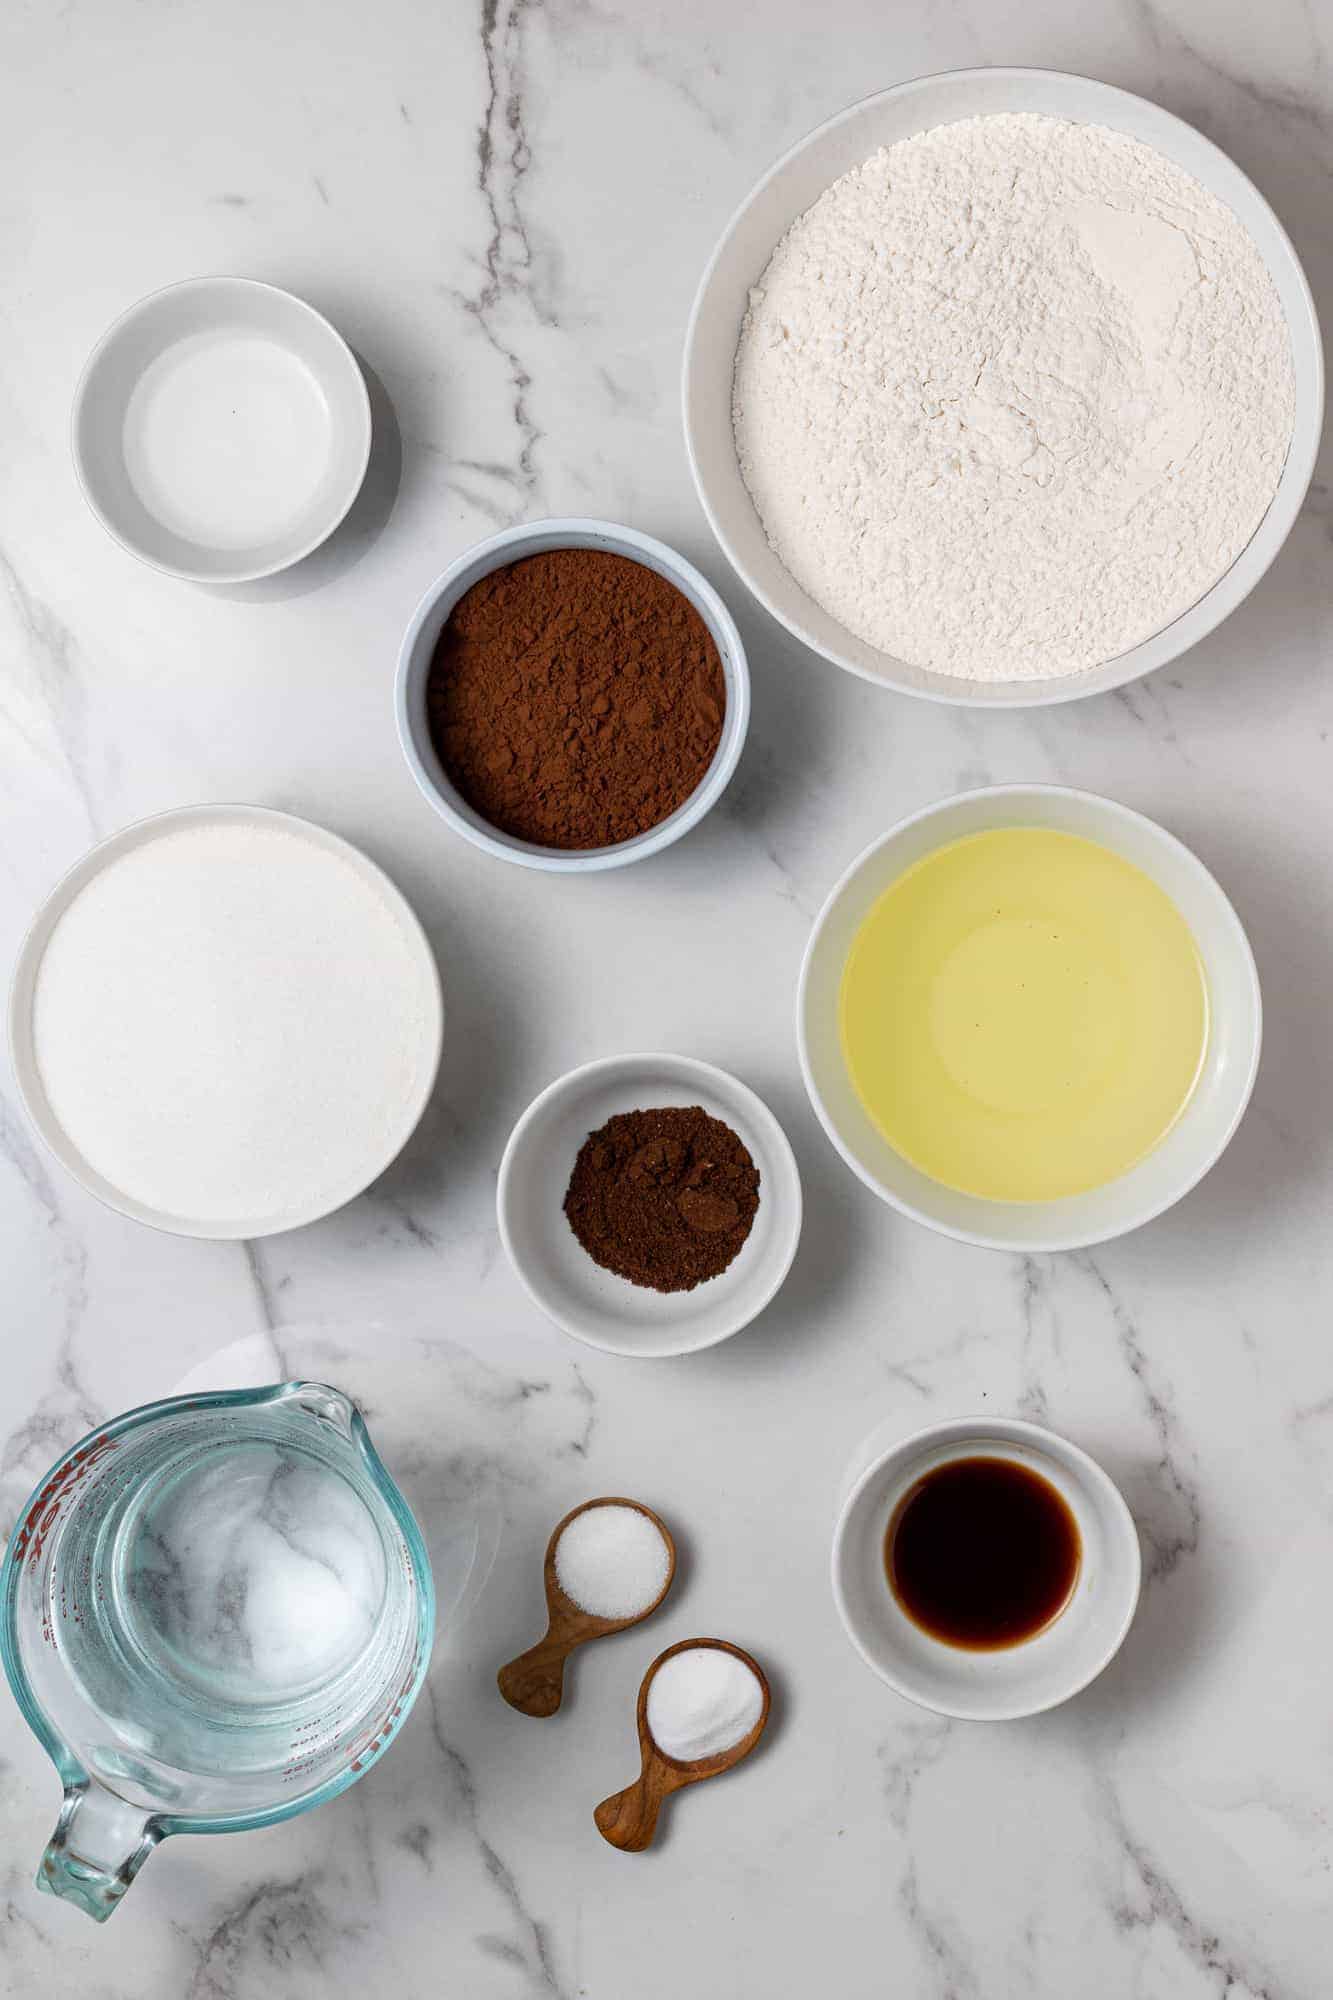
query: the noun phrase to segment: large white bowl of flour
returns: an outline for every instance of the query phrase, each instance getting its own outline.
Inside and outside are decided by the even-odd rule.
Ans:
[[[1273,560],[1298,514],[1312,474],[1323,418],[1322,349],[1313,301],[1296,253],[1268,204],[1234,163],[1194,129],[1152,103],[1095,81],[1040,70],[986,69],[919,79],[866,99],[814,131],[774,166],[734,215],[702,280],[686,341],[683,392],[686,439],[698,491],[714,531],[738,574],[779,622],[821,655],[869,680],[941,702],[989,706],[1040,705],[1107,691],[1152,671],[1196,644],[1242,601]]]
[[[26,1111],[54,1156],[85,1188],[127,1216],[176,1234],[229,1239],[260,1237],[313,1221],[355,1197],[392,1162],[417,1124],[434,1086],[441,1051],[444,1010],[437,968],[425,932],[402,895],[375,864],[341,837],[293,815],[249,805],[206,805],[166,812],[126,827],[84,856],[48,897],[21,947],[10,995],[9,1030],[13,1068]]]

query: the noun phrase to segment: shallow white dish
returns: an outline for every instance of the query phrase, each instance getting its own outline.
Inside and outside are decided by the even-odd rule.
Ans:
[[[115,540],[149,565],[190,581],[234,584],[271,574],[309,555],[341,523],[362,484],[371,451],[371,410],[365,382],[351,350],[328,321],[305,302],[268,284],[234,277],[207,277],[176,283],[137,302],[112,325],[89,357],[75,393],[71,437],[76,472],[89,506]]]
[[[507,1144],[499,1172],[497,1211],[500,1236],[516,1273],[534,1302],[558,1327],[590,1345],[622,1355],[656,1358],[687,1353],[719,1343],[745,1326],[769,1303],[785,1279],[798,1246],[803,1198],[796,1161],[781,1126],[760,1099],[739,1080],[715,1066],[679,1055],[649,1054],[604,1058],[571,1071],[542,1092],[518,1121]],[[664,1294],[636,1285],[598,1266],[579,1244],[563,1212],[563,1200],[579,1149],[589,1135],[618,1111],[696,1105],[730,1126],[747,1147],[760,1173],[759,1204],[750,1235],[727,1270],[690,1291]]]
[[[866,1663],[898,1693],[930,1710],[965,1719],[999,1721],[1040,1713],[1072,1697],[1104,1669],[1119,1648],[1133,1620],[1141,1585],[1141,1553],[1134,1521],[1119,1490],[1099,1465],[1075,1445],[1043,1427],[1017,1420],[979,1417],[953,1420],[919,1431],[879,1454],[857,1479],[840,1512],[833,1538],[832,1583],[835,1602],[849,1636]],[[1070,1601],[1054,1621],[1031,1640],[985,1653],[956,1647],[931,1637],[908,1617],[891,1593],[886,1574],[885,1541],[895,1508],[922,1475],[949,1460],[985,1456],[1013,1460],[1046,1478],[1064,1498],[1078,1525],[1082,1549],[1079,1574]]]
[[[1195,129],[1148,100],[1090,79],[1043,70],[998,67],[945,73],[904,83],[855,104],[812,132],[781,158],[735,211],[703,276],[686,337],[683,380],[684,428],[696,487],[714,533],[740,578],[778,621],[821,656],[874,683],[950,704],[1005,707],[1054,704],[1114,689],[1151,672],[1192,647],[1237,607],[1269,567],[1298,516],[1314,469],[1323,421],[1324,381],[1320,332],[1310,288],[1290,240],[1265,199],[1235,164]],[[1157,148],[1231,208],[1253,237],[1279,293],[1291,334],[1296,390],[1294,435],[1276,495],[1253,538],[1229,570],[1185,613],[1147,641],[1085,672],[1044,681],[970,682],[898,660],[852,635],[802,590],[770,547],[739,469],[732,426],[732,382],[736,349],[748,298],[782,236],[831,183],[885,146],[937,125],[984,114],[1025,112],[1106,126]]]
[[[669,546],[631,529],[589,518],[552,518],[502,531],[464,552],[427,590],[402,640],[396,680],[396,712],[400,742],[411,772],[426,799],[451,827],[482,850],[498,858],[548,872],[587,872],[626,865],[661,851],[694,827],[720,798],[735,769],[748,731],[750,708],[749,670],[741,638],[724,603],[704,577]],[[641,563],[673,583],[701,616],[717,646],[725,679],[726,707],[721,736],[711,764],[693,794],[670,816],[634,839],[601,848],[572,850],[540,846],[501,832],[473,809],[451,783],[436,752],[427,716],[426,691],[434,650],[454,605],[482,577],[526,557],[563,547],[604,550]]]
[[[1238,917],[1219,885],[1190,850],[1154,822],[1108,798],[1058,787],[1020,784],[968,792],[935,804],[899,823],[863,852],[836,884],[815,921],[802,966],[797,997],[797,1034],[802,1073],[819,1121],[848,1165],[880,1198],[942,1234],[987,1247],[1034,1253],[1084,1247],[1135,1229],[1170,1207],[1197,1183],[1221,1155],[1248,1104],[1258,1066],[1262,1033],[1261,995],[1253,955]],[[855,934],[879,895],[917,860],[950,842],[993,827],[1044,826],[1089,838],[1137,865],[1171,897],[1194,935],[1205,968],[1210,1012],[1208,1044],[1197,1085],[1182,1115],[1159,1145],[1125,1175],[1093,1191],[1050,1202],[1001,1203],[954,1191],[920,1172],[890,1146],[864,1111],[847,1075],[839,1034],[838,1005],[843,969]]]
[[[443,1039],[443,1003],[438,972],[428,939],[412,909],[383,871],[357,848],[323,827],[283,812],[246,804],[190,806],[160,813],[127,826],[88,852],[59,882],[36,915],[20,948],[9,997],[8,1028],[11,1060],[21,1100],[39,1136],[67,1172],[90,1193],[121,1214],[173,1234],[228,1240],[256,1238],[301,1226],[335,1210],[358,1195],[391,1164],[419,1122],[435,1083]],[[411,1067],[412,1081],[386,1133],[363,1155],[350,1162],[337,1187],[323,1186],[318,1198],[292,1203],[277,1213],[263,1210],[224,1218],[172,1212],[145,1202],[104,1176],[83,1155],[55,1111],[43,1082],[35,1048],[34,997],[44,954],[62,919],[82,890],[125,855],[181,830],[222,824],[281,829],[351,869],[391,918],[405,946],[406,976],[421,1020]],[[357,950],[358,928],[355,898],[349,898],[340,940],[350,954]],[[311,985],[310,1009],[320,1006],[322,987]]]

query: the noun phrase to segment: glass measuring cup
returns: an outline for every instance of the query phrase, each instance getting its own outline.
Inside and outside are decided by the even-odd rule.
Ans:
[[[420,1690],[434,1640],[435,1602],[429,1560],[417,1523],[375,1452],[360,1413],[337,1388],[297,1380],[273,1387],[177,1397],[128,1412],[91,1433],[55,1466],[25,1507],[0,1567],[0,1657],[23,1714],[61,1773],[65,1799],[37,1876],[39,1888],[72,1901],[99,1921],[111,1914],[153,1848],[169,1833],[238,1831],[268,1825],[319,1804],[349,1786],[381,1754]]]

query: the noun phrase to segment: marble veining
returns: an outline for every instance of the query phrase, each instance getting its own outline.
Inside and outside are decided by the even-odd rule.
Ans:
[[[512,1870],[482,1830],[480,1801],[476,1782],[466,1759],[443,1731],[438,1698],[433,1686],[426,1692],[433,1738],[452,1786],[460,1820],[472,1841],[486,1878],[499,1900],[506,1925],[504,1931],[487,1930],[476,1933],[476,1946],[485,1956],[520,1969],[531,1978],[534,1990],[548,1992],[556,2000],[571,2000],[569,1989],[561,1982],[554,1963],[552,1942],[546,1926],[529,1912]]]
[[[540,510],[541,480],[535,456],[544,436],[532,409],[533,379],[519,352],[525,329],[559,327],[551,271],[530,236],[524,205],[524,181],[533,157],[523,121],[526,79],[525,17],[537,11],[530,0],[482,0],[481,35],[487,90],[476,142],[476,184],[485,213],[486,235],[473,281],[453,293],[454,300],[471,318],[504,369],[510,392],[510,427],[517,447],[513,460],[464,458],[455,462],[454,483],[461,496],[503,524],[521,517],[530,505]]]
[[[836,1988],[847,2000],[1324,2000],[1333,1909],[1327,1661],[1333,1649],[1333,1367],[1322,1331],[1333,1292],[1333,1073],[1325,1015],[1332,978],[1333,478],[1325,462],[1289,544],[1247,604],[1200,648],[1149,682],[1071,707],[995,715],[896,700],[815,662],[743,596],[694,502],[676,413],[680,342],[697,278],[729,213],[760,172],[811,125],[880,84],[961,64],[1010,62],[1079,70],[1155,97],[1227,148],[1275,204],[1333,321],[1333,29],[1312,0],[1273,0],[1261,19],[1194,0],[1132,0],[1108,9],[864,0],[607,10],[568,0],[386,0],[369,12],[333,0],[309,35],[255,0],[126,0],[55,10],[25,0],[0,27],[0,105],[16,168],[0,216],[0,797],[0,930],[7,964],[39,899],[91,841],[136,816],[196,799],[248,798],[309,814],[368,846],[414,901],[441,958],[448,1026],[438,1098],[402,1159],[363,1199],[313,1229],[238,1246],[161,1237],[99,1208],[41,1153],[0,1073],[1,1525],[59,1453],[105,1415],[177,1389],[310,1374],[356,1397],[448,1580],[450,1524],[475,1518],[480,1559],[398,1743],[338,1802],[259,1835],[168,1842],[104,1932],[30,1886],[58,1802],[54,1773],[11,1707],[0,1721],[0,1996],[84,1989],[104,2000],[311,2000],[392,1991],[398,2000],[763,2000]],[[945,1242],[887,1213],[844,1170],[808,1113],[794,1060],[791,996],[810,920],[846,863],[892,820],[955,788],[1026,778],[1089,786],[1165,821],[1215,868],[1251,932],[1266,992],[1267,1046],[1254,1104],[1230,1151],[1190,1201],[1135,1236],[1077,1257],[1004,1257]],[[396,745],[388,693],[399,635],[422,589],[472,539],[546,510],[604,513],[681,546],[724,591],[752,654],[751,742],[724,805],[693,837],[645,868],[573,883],[502,868],[450,838],[413,790]],[[69,397],[90,345],[134,297],[198,270],[242,271],[304,292],[342,327],[391,403],[402,459],[380,474],[380,510],[290,577],[233,594],[173,584],[124,557],[84,509],[67,455]],[[842,1639],[827,1585],[828,1537],[844,1471],[863,1437],[972,1411],[1017,1412],[1069,1432],[1120,1480],[1142,1529],[1148,1588],[1124,1652],[1077,1703],[1028,1723],[989,1729],[918,1714],[874,1680]],[[659,1368],[579,1349],[542,1321],[510,1273],[494,1232],[495,1169],[513,1119],[556,1073],[595,1054],[670,1046],[734,1067],[770,1100],[797,1148],[808,1205],[803,1248],[780,1300],[736,1342]],[[766,1661],[777,1691],[772,1741],[742,1774],[677,1802],[659,1850],[634,1861],[597,1839],[591,1808],[632,1774],[638,1678],[661,1646],[707,1631],[732,1636]],[[557,1722],[524,1725],[495,1696],[494,1671],[542,1629],[541,1551],[558,1516],[594,1492],[630,1492],[661,1508],[681,1544],[680,1585],[654,1624],[584,1654]]]

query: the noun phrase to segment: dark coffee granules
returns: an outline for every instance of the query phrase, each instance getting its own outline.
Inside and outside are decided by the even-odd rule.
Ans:
[[[633,1282],[663,1292],[688,1290],[726,1270],[748,1237],[759,1202],[760,1175],[746,1146],[726,1124],[697,1106],[619,1113],[590,1135],[579,1151],[564,1202],[564,1211],[579,1242],[598,1264]]]
[[[649,830],[681,806],[704,777],[720,741],[726,698],[722,661],[701,616],[674,585],[639,562],[600,550],[569,548],[529,556],[481,579],[456,604],[439,639],[428,679],[426,701],[433,743],[450,780],[474,810],[502,832],[539,845],[575,849],[615,844]]]

